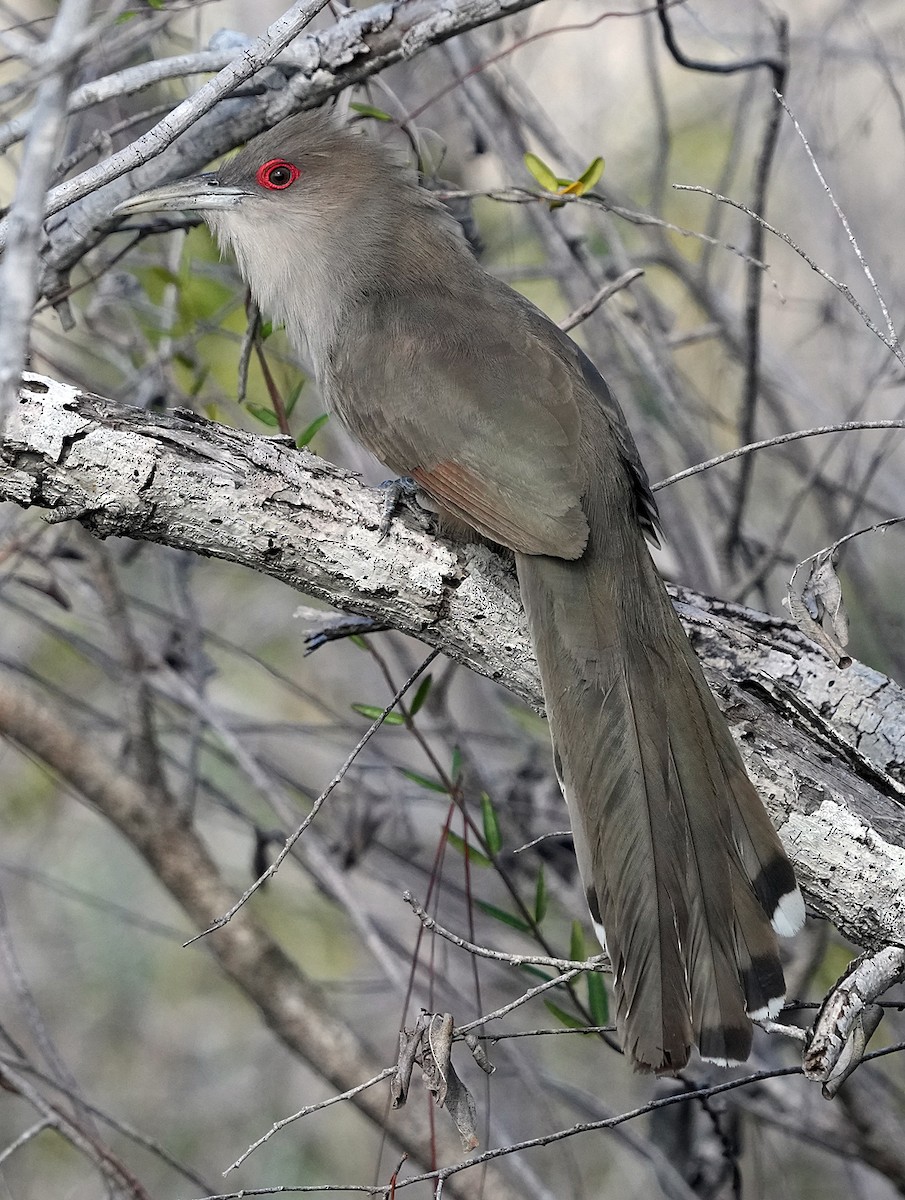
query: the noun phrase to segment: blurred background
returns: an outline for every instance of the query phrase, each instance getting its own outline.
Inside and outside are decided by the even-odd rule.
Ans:
[[[905,13],[897,0],[807,0],[729,5],[703,0],[669,9],[676,41],[689,58],[719,65],[780,56],[787,21],[786,111],[775,109],[770,68],[716,74],[677,64],[648,5],[603,0],[557,0],[459,36],[341,95],[337,107],[416,162],[429,186],[452,192],[486,265],[561,321],[634,266],[644,270],[572,331],[619,394],[653,482],[752,440],[819,425],[903,417],[903,357],[890,343],[905,311],[900,250],[905,208]],[[224,1181],[220,1173],[277,1120],[336,1091],[276,1039],[199,943],[181,948],[194,929],[125,840],[37,759],[0,744],[0,1024],[5,1047],[153,1142],[151,1149],[99,1119],[104,1138],[155,1198],[387,1180],[397,1155],[350,1105],[340,1104],[286,1128]],[[8,506],[0,509],[0,662],[43,690],[111,761],[129,762],[122,699],[131,682],[110,611],[124,611],[140,652],[165,774],[236,894],[250,884],[426,650],[394,633],[334,642],[307,656],[304,634],[320,622],[319,606],[273,580],[149,544],[93,543],[80,528]],[[511,1000],[538,979],[425,938],[400,895],[407,888],[460,935],[512,951],[594,952],[576,880],[544,722],[494,686],[438,659],[411,725],[385,726],[360,757],[253,910],[341,1017],[386,1065],[422,1006],[468,1021]],[[280,428],[266,374],[282,398],[292,438],[376,484],[387,474],[328,420],[305,363],[293,361],[281,330],[264,326],[242,396],[240,363],[247,325],[244,287],[203,228],[178,219],[130,224],[92,243],[70,273],[72,328],[45,302],[32,330],[32,368],[134,406],[183,408],[268,436]],[[802,1078],[776,1079],[518,1157],[520,1195],[567,1197],[716,1196],[878,1197],[905,1193],[903,1068],[897,1055],[870,1069],[858,1098],[829,1105]],[[795,564],[842,537],[903,513],[902,438],[897,432],[848,432],[783,445],[697,475],[658,493],[666,539],[657,561],[669,579],[778,615]],[[496,1031],[558,1031],[492,1045],[493,1078],[457,1059],[476,1101],[482,1146],[541,1135],[718,1079],[699,1063],[682,1083],[637,1078],[605,1040],[574,1028],[609,1023],[604,999],[584,981],[517,1009]],[[284,9],[274,2],[144,3],[112,7],[106,35],[80,58],[78,88],[138,66],[229,44],[223,30],[254,38]],[[839,558],[855,657],[905,681],[902,526],[853,539]],[[89,1161],[48,1131],[3,1154],[37,1119],[18,1096],[0,1095],[0,1194],[22,1200],[95,1197],[102,1186]],[[199,70],[81,107],[68,121],[57,182],[129,143],[210,76]],[[34,54],[57,12],[55,3],[2,0],[0,196],[9,203],[22,149],[6,124],[28,111],[41,67]],[[818,920],[789,949],[790,996],[817,1003],[852,951]],[[563,189],[601,157],[604,169],[586,204],[514,203],[551,174]],[[462,850],[463,822],[446,785],[451,781],[496,860]],[[765,1036],[757,1042],[754,1069],[793,1064],[796,1047]],[[242,97],[250,105],[293,73],[291,52]],[[781,234],[753,244],[750,219],[715,193],[757,210]],[[324,10],[313,27],[327,31],[343,13]],[[753,321],[759,321],[759,361],[749,357]],[[430,1103],[417,1086],[408,1104]]]

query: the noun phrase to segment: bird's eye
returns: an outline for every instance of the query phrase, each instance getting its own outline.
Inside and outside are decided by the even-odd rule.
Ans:
[[[259,167],[256,178],[259,185],[270,190],[282,190],[291,186],[300,177],[300,171],[294,164],[282,159],[270,160]]]

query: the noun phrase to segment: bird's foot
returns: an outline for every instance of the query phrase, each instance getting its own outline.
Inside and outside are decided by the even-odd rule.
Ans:
[[[432,514],[421,501],[422,493],[417,483],[411,477],[402,477],[385,481],[378,486],[385,492],[382,513],[378,528],[379,540],[385,540],[393,520],[403,507],[413,516],[420,527],[425,530],[430,528],[432,521]]]

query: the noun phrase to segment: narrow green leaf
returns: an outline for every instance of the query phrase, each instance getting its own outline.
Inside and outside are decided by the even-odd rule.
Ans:
[[[502,839],[498,819],[492,801],[487,793],[481,793],[481,807],[485,842],[492,855],[497,855],[500,851],[502,844]]]
[[[579,178],[578,181],[582,186],[583,192],[591,189],[596,186],[602,176],[604,169],[604,159],[598,155],[589,165]]]
[[[348,641],[357,648],[361,650],[367,650],[367,644],[365,638],[361,635],[349,635]]]
[[[146,270],[149,276],[165,284],[177,286],[181,283],[180,276],[162,266],[152,266]]]
[[[276,415],[272,410],[257,404],[247,401],[245,407],[253,416],[264,424],[270,427],[278,427],[279,423]]]
[[[524,160],[526,167],[530,173],[545,191],[557,192],[557,178],[551,169],[535,154],[529,152],[524,155]]]
[[[609,1009],[608,998],[603,978],[599,972],[589,970],[587,977],[588,1007],[595,1025],[602,1026],[609,1024]]]
[[[351,708],[356,712],[372,721],[380,717],[384,710],[378,706],[356,703],[352,703]],[[390,712],[384,719],[384,724],[397,726],[404,724],[404,719],[401,714],[394,712]]]
[[[571,930],[569,958],[577,962],[585,961],[587,957],[585,950],[585,943],[583,930],[579,921],[573,919]]]
[[[451,759],[450,775],[454,783],[458,783],[462,772],[462,755],[460,747],[457,745],[453,747]]]
[[[364,116],[368,116],[380,121],[391,122],[393,119],[391,115],[373,105],[357,102],[353,102],[348,106],[356,112]]]
[[[466,844],[463,838],[451,831],[447,834],[449,844],[466,856],[473,865],[483,867],[489,867],[493,865],[491,860],[474,847]]]
[[[420,710],[424,703],[430,690],[432,683],[432,678],[431,674],[427,674],[421,681],[410,704],[409,711],[412,717]]]
[[[287,416],[291,415],[302,392],[305,382],[303,376],[296,385],[291,390],[285,402],[285,408]]]
[[[523,963],[518,966],[523,972],[533,977],[539,978],[541,980],[549,982],[554,976],[531,964],[525,964]]]
[[[329,419],[329,413],[324,413],[314,419],[300,435],[296,438],[296,446],[300,449],[306,447],[317,433],[326,423]]]
[[[444,795],[448,794],[446,788],[441,782],[408,769],[404,769],[400,768],[402,775],[424,789],[439,793]]]
[[[586,1028],[586,1022],[562,1009],[550,1000],[544,1000],[545,1006],[548,1010],[560,1023],[569,1028],[580,1029]]]
[[[506,925],[523,932],[531,932],[531,926],[521,918],[477,898],[474,903],[482,912]]]
[[[534,912],[535,920],[538,925],[542,923],[546,914],[548,905],[548,896],[545,881],[543,866],[541,866],[537,877],[535,893],[535,905]]]

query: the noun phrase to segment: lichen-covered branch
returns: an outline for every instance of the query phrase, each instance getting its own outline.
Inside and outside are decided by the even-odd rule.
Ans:
[[[531,704],[541,704],[540,687],[513,577],[505,560],[485,546],[455,546],[397,519],[385,541],[377,536],[384,497],[347,474],[285,441],[230,430],[183,411],[167,417],[131,409],[42,377],[28,376],[0,447],[0,498],[47,510],[52,520],[77,519],[93,533],[149,540],[236,562],[352,612],[372,616],[420,639],[500,683]],[[853,940],[870,947],[901,941],[905,932],[905,835],[904,808],[905,695],[893,681],[857,663],[842,673],[793,627],[781,620],[681,591],[678,608],[813,904]]]

